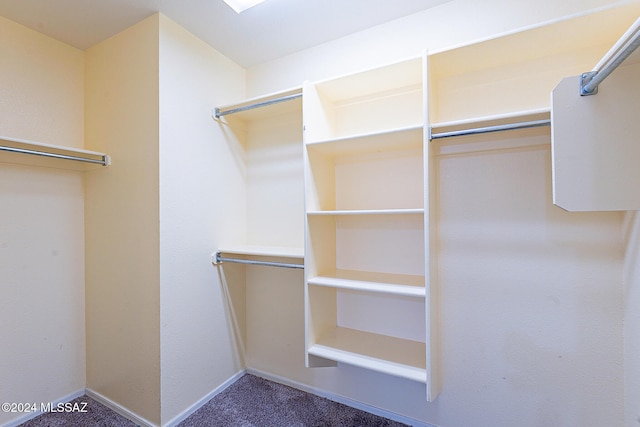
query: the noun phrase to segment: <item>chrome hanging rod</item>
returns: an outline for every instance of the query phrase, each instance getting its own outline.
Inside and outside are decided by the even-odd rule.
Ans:
[[[302,93],[297,93],[295,94],[289,95],[278,98],[271,99],[264,101],[235,108],[227,110],[221,110],[220,108],[216,107],[214,111],[215,118],[219,118],[223,116],[240,112],[250,110],[267,106],[274,104],[288,101],[302,97]]]
[[[537,127],[548,126],[552,123],[550,119],[543,119],[545,120],[540,120],[500,125],[482,127],[445,132],[432,133],[432,128],[429,129],[430,137],[429,135],[430,140],[447,138],[496,132],[521,129],[532,128]]]
[[[268,266],[285,268],[300,269],[304,269],[304,265],[301,264],[285,263],[264,261],[250,260],[231,258],[221,256],[221,252],[216,252],[215,259],[216,260],[215,264],[223,262],[236,263],[240,264],[253,265]]]
[[[96,164],[99,164],[103,166],[108,166],[109,164],[108,156],[103,155],[101,159],[94,159],[74,156],[52,153],[26,149],[12,147],[0,146],[0,151],[5,151],[24,154],[28,154],[52,158],[77,161]]]
[[[597,94],[598,90],[598,86],[640,46],[640,17],[633,24],[595,67],[593,71],[584,73],[580,77],[580,95],[585,96]]]

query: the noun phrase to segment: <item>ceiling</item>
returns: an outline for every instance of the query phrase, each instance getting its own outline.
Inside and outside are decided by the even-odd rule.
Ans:
[[[156,12],[161,12],[242,66],[249,67],[435,6],[451,0],[268,0],[238,15],[221,0],[0,0],[0,15],[83,50],[123,30]]]

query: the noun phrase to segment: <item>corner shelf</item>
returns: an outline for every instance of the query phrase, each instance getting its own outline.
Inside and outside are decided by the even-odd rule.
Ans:
[[[106,154],[98,152],[56,145],[4,137],[0,137],[0,162],[5,163],[19,164],[82,171],[94,169],[110,165],[110,158]]]

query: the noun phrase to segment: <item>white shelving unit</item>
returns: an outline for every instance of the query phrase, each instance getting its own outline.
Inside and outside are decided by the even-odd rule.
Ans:
[[[18,164],[84,171],[98,168],[110,165],[110,158],[106,154],[98,152],[62,146],[17,139],[4,137],[0,137],[0,162]]]
[[[418,57],[374,69],[304,86],[306,198],[305,302],[307,367],[329,366],[344,363],[427,384],[427,399],[432,400],[438,392],[434,381],[431,352],[438,343],[429,339],[433,320],[430,308],[430,284],[426,278],[426,247],[428,243],[425,208],[424,58]]]

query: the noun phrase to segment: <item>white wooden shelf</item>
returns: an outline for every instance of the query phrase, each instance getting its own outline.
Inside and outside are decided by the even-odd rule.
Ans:
[[[425,343],[376,334],[347,328],[336,327],[323,335],[307,350],[310,355],[332,360],[423,383],[427,382]]]
[[[424,205],[423,200],[424,144],[423,125],[409,127],[306,143],[308,172],[313,178],[307,187],[307,212],[342,211],[344,215],[349,211],[372,211],[399,209],[422,209]]]
[[[424,122],[422,101],[423,79],[422,57],[418,57],[372,69],[315,83],[306,83],[304,87],[305,137],[306,142],[327,140],[418,125]]]
[[[301,259],[304,259],[304,248],[269,246],[255,246],[247,245],[245,246],[236,246],[222,247],[218,249],[218,252],[226,254],[235,255],[266,257]]]
[[[422,148],[423,139],[423,124],[375,132],[346,136],[311,142],[307,142],[307,147],[320,153],[343,156],[351,156],[360,154],[384,151],[418,149]]]
[[[426,296],[425,281],[424,276],[419,276],[392,274],[364,272],[344,270],[338,270],[333,276],[319,276],[307,278],[310,285],[321,286],[358,291],[390,294],[400,296],[423,298]]]
[[[235,120],[250,121],[275,117],[283,114],[295,112],[302,112],[302,87],[293,88],[260,96],[244,100],[240,102],[226,105],[215,108],[212,115],[219,120],[226,120],[232,117],[231,121]],[[215,117],[218,115],[222,117]]]
[[[98,152],[75,148],[18,139],[4,137],[0,137],[0,162],[35,166],[39,166],[82,171],[100,168],[110,164],[110,158],[106,154]]]
[[[307,211],[307,215],[316,216],[333,216],[366,215],[424,215],[424,209],[371,209],[349,210],[329,210]]]

